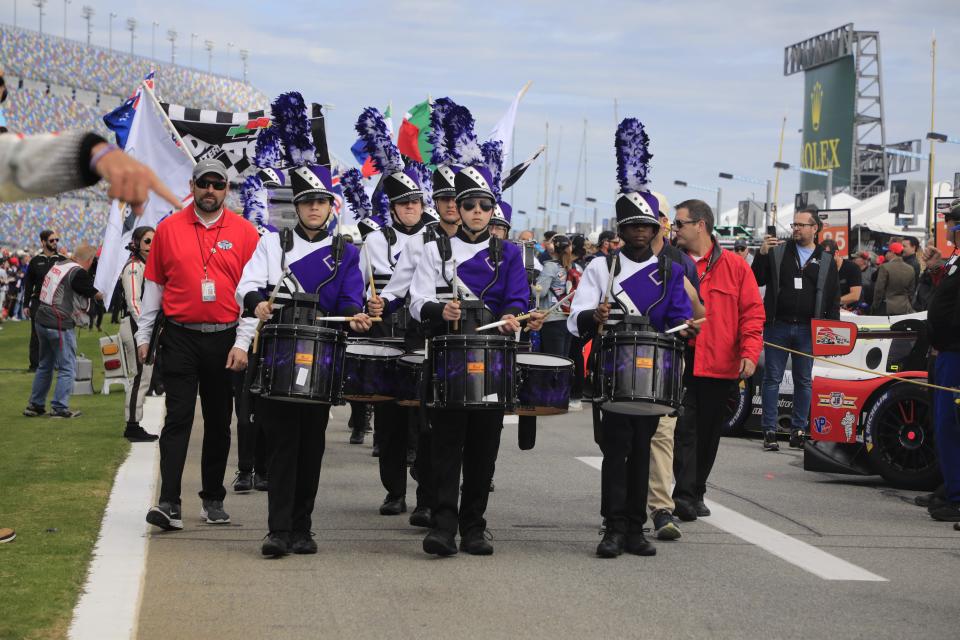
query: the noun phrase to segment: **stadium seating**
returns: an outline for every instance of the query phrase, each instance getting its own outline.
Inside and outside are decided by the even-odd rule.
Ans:
[[[10,130],[18,133],[31,134],[75,128],[92,129],[104,137],[110,137],[110,133],[102,121],[102,110],[61,95],[47,95],[41,91],[11,88],[8,99],[4,104],[4,109]]]
[[[97,245],[101,242],[109,210],[110,204],[106,199],[77,200],[72,198],[61,200],[54,198],[45,198],[16,203],[0,204],[0,246],[16,249],[36,250],[39,245],[38,232],[46,227],[57,230],[60,236],[62,245],[71,250],[84,241]]]

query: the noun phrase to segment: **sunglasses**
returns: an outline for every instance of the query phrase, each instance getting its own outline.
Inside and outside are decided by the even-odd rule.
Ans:
[[[50,238],[46,241],[49,243],[57,243],[59,242],[59,238]]]
[[[494,207],[494,203],[488,199],[465,199],[461,205],[464,211],[471,211],[478,207],[484,212],[488,212],[492,211]]]
[[[145,238],[141,240],[141,242],[142,244],[149,245],[152,243],[152,238]]]
[[[196,187],[200,189],[207,189],[209,186],[218,191],[224,190],[227,184],[226,181],[212,181],[200,178],[195,183]]]
[[[739,252],[743,252],[747,251],[747,248],[745,247],[737,247],[736,246],[735,251]]]
[[[694,224],[700,221],[694,220],[686,220],[674,219],[674,226],[678,229],[682,229],[685,225]]]

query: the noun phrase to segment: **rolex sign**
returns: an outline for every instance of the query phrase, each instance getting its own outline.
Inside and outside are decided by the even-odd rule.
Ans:
[[[825,171],[832,168],[834,188],[850,185],[855,111],[855,73],[853,56],[847,56],[826,64],[806,70],[805,77],[803,141],[801,167]],[[803,173],[801,177],[800,191],[825,190],[827,178]]]

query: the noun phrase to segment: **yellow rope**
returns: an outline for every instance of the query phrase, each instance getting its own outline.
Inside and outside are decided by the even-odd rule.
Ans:
[[[873,376],[883,377],[924,387],[945,391],[956,394],[960,394],[960,389],[951,388],[920,381],[916,379],[899,377],[897,375],[874,371],[867,369],[820,357],[798,351],[776,344],[764,341],[764,345],[779,349],[795,355],[800,355],[818,361],[869,374]],[[960,397],[956,400],[960,405]]]

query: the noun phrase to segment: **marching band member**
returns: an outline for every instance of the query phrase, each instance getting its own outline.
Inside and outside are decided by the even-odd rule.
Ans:
[[[356,128],[377,169],[382,175],[379,187],[388,203],[390,224],[366,235],[361,253],[361,269],[366,279],[371,274],[376,291],[382,291],[390,281],[398,262],[411,239],[419,235],[431,217],[424,212],[425,202],[421,182],[431,174],[419,163],[409,163],[406,167],[399,151],[392,141],[385,120],[377,109],[367,107],[358,119]],[[416,417],[416,412],[393,402],[374,403],[374,428],[379,447],[379,468],[381,481],[387,494],[379,510],[381,515],[397,515],[406,512],[406,477],[408,448],[415,450],[414,443],[408,443],[411,423]],[[410,351],[422,347],[422,337],[418,339],[419,329],[408,325],[408,311],[405,305],[393,308],[372,331],[371,337],[404,337]],[[371,289],[369,297],[376,298]]]
[[[293,233],[270,232],[262,237],[237,286],[236,298],[245,311],[236,342],[245,350],[249,345],[258,322],[279,319],[284,303],[291,300],[294,293],[317,294],[316,309],[320,312],[355,317],[349,324],[352,331],[365,332],[372,326],[369,317],[363,313],[363,282],[358,249],[338,236],[331,237],[327,230],[332,210],[335,189],[329,169],[325,166],[307,164],[289,168],[289,174],[297,220]],[[307,554],[316,553],[317,547],[311,536],[312,514],[318,486],[330,405],[288,402],[262,397],[257,400],[257,421],[262,424],[270,443],[268,504],[268,533],[261,550],[263,555],[276,557],[290,553]],[[291,120],[305,113],[300,94],[282,94],[274,104],[274,117],[280,131],[285,131],[284,118]],[[315,159],[312,140],[284,139],[285,152],[291,157],[291,149],[308,162]],[[279,281],[275,302],[271,304],[266,298]],[[284,264],[291,274],[284,276]]]
[[[520,323],[516,318],[528,304],[529,292],[521,254],[516,246],[491,237],[488,228],[498,197],[499,142],[484,143],[482,151],[473,132],[473,118],[466,109],[448,101],[440,103],[442,107],[456,112],[457,117],[445,121],[445,140],[464,168],[455,175],[456,200],[462,226],[449,242],[436,242],[426,245],[410,287],[411,313],[415,319],[440,324],[456,321],[463,331],[471,322],[461,313],[461,303],[452,299],[451,281],[459,284],[458,299],[482,301],[479,317],[472,318],[474,327],[496,317],[507,322],[497,330],[504,336],[519,331]],[[432,458],[437,484],[437,501],[434,527],[423,540],[423,550],[430,554],[448,556],[457,553],[455,538],[458,528],[461,536],[460,549],[473,555],[491,555],[494,548],[484,537],[487,522],[484,518],[492,476],[498,451],[503,419],[503,409],[472,410],[435,410],[433,418]],[[543,314],[535,314],[529,325],[538,330]],[[461,465],[463,470],[463,489],[458,511]],[[457,276],[448,275],[454,267]]]
[[[616,136],[618,175],[621,190],[616,202],[616,213],[619,232],[626,244],[618,256],[607,260],[594,260],[589,263],[579,284],[568,321],[569,331],[582,338],[592,338],[601,326],[619,324],[630,316],[643,316],[658,332],[691,320],[692,308],[684,286],[684,275],[681,269],[664,268],[670,259],[659,259],[652,254],[650,243],[660,229],[658,199],[645,188],[650,156],[647,150],[648,139],[639,120],[628,118],[620,123]],[[599,442],[603,455],[601,482],[601,513],[605,521],[605,531],[596,555],[606,558],[618,557],[623,551],[642,556],[655,555],[656,549],[642,533],[647,517],[646,506],[650,457],[650,443],[658,424],[658,416],[632,416],[602,411]],[[610,303],[605,300],[607,291],[611,297]]]

